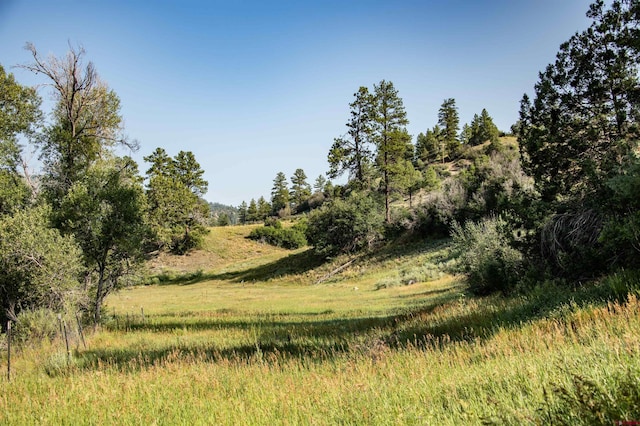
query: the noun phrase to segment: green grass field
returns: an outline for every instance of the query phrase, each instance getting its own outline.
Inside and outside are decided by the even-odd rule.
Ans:
[[[447,241],[422,242],[384,248],[375,254],[354,259],[338,258],[325,265],[306,250],[290,252],[246,240],[250,227],[214,228],[203,251],[182,258],[160,257],[149,265],[155,276],[150,285],[127,289],[110,297],[104,311],[108,317],[102,329],[87,334],[87,349],[75,338],[70,360],[60,339],[22,347],[12,356],[12,379],[0,378],[0,424],[368,424],[610,424],[614,421],[640,420],[640,280],[636,273],[620,273],[589,287],[573,290],[544,286],[525,296],[476,298],[466,295],[464,281],[447,273],[453,261]],[[331,274],[352,259],[350,266]],[[1,363],[6,367],[6,352]]]

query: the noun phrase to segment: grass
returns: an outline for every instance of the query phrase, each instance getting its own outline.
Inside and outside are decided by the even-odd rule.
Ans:
[[[13,380],[0,379],[4,392],[0,393],[0,423],[5,424],[532,424],[610,424],[615,420],[640,420],[640,277],[632,272],[622,272],[591,286],[573,290],[544,285],[526,296],[473,298],[466,295],[461,279],[446,273],[453,260],[444,241],[385,247],[374,255],[364,256],[318,285],[317,281],[350,259],[340,258],[319,267],[315,258],[303,250],[292,253],[249,242],[248,258],[230,252],[224,260],[216,252],[221,235],[240,246],[245,229],[236,227],[210,236],[211,268],[191,265],[184,259],[183,269],[158,268],[176,276],[172,281],[128,289],[109,298],[106,311],[109,317],[102,329],[87,336],[87,350],[74,340],[70,362],[60,340],[22,347],[13,359]],[[407,286],[409,276],[418,281]]]

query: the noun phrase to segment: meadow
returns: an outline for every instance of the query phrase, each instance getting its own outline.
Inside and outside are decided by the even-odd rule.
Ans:
[[[78,339],[73,339],[71,357],[60,339],[21,346],[12,356],[12,378],[1,377],[0,424],[488,424],[609,424],[640,419],[640,275],[625,270],[592,284],[575,289],[543,284],[522,296],[469,297],[463,277],[450,274],[455,260],[447,240],[398,243],[357,259],[337,258],[325,264],[308,250],[285,251],[244,239],[252,227],[213,228],[202,251],[183,257],[162,256],[149,263],[151,278],[147,285],[123,290],[107,299],[105,323],[96,331],[86,330],[86,349]],[[3,350],[2,366],[6,366],[6,354]]]

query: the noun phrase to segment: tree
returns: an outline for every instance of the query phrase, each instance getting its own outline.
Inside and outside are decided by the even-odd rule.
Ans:
[[[562,44],[554,62],[540,73],[533,102],[524,96],[521,104],[519,137],[525,168],[534,177],[545,201],[568,199],[582,203],[599,205],[607,196],[606,182],[610,177],[623,171],[625,161],[637,147],[640,112],[640,89],[638,83],[638,60],[637,29],[639,7],[637,1],[612,1],[609,11],[605,10],[603,1],[594,2],[587,15],[594,20],[588,29],[575,35]]]
[[[248,221],[248,207],[246,202],[242,200],[242,202],[238,208],[238,217],[240,224],[245,225]]]
[[[124,282],[138,258],[145,227],[143,221],[144,199],[136,164],[129,158],[118,158],[113,155],[113,148],[120,145],[134,150],[138,146],[128,141],[123,132],[119,98],[99,77],[92,63],[83,66],[84,50],[71,47],[65,58],[60,59],[53,56],[46,60],[42,59],[32,44],[26,44],[35,61],[21,67],[46,77],[48,86],[52,87],[55,103],[51,121],[39,143],[44,170],[43,179],[44,195],[52,207],[52,223],[65,235],[72,235],[82,248],[86,282],[94,288],[94,316],[97,322],[100,318],[100,309],[105,297]]]
[[[335,138],[334,143],[329,153],[328,160],[330,165],[329,178],[335,178],[347,172],[351,178],[364,187],[365,185],[367,165],[373,161],[373,155],[369,147],[372,141],[373,129],[373,115],[374,99],[367,87],[361,86],[354,95],[355,99],[350,105],[350,120],[346,125],[348,129],[346,137]]]
[[[204,171],[196,160],[194,154],[190,151],[180,151],[173,160],[174,168],[177,178],[194,194],[198,197],[202,197],[207,191],[209,183],[202,178]]]
[[[41,57],[33,44],[28,43],[25,48],[32,53],[34,63],[20,66],[35,73],[44,75],[48,80],[47,85],[53,88],[55,103],[52,124],[47,127],[45,137],[40,140],[41,158],[45,166],[44,187],[50,200],[55,208],[73,184],[81,179],[85,171],[107,151],[116,146],[123,146],[137,150],[137,144],[127,140],[123,133],[122,120],[120,113],[120,100],[114,91],[101,81],[92,63],[83,66],[84,49],[71,47],[65,58],[57,58],[53,56],[46,60]]]
[[[21,148],[18,142],[20,136],[33,137],[42,117],[40,109],[41,100],[33,89],[22,86],[16,82],[12,74],[7,74],[0,64],[0,215],[14,211],[25,206],[31,194],[25,180],[29,178],[28,173],[21,177],[18,171],[19,165],[26,167],[21,157]],[[32,190],[36,190],[31,183]]]
[[[144,213],[146,208],[142,180],[139,176],[136,163],[126,156],[96,163],[87,170],[83,180],[75,182],[61,202],[58,210],[52,214],[64,234],[73,236],[82,249],[82,254],[86,270],[85,278],[93,292],[93,311],[96,324],[101,320],[101,307],[107,295],[126,284],[129,277],[133,275],[143,259],[143,241],[148,232],[144,217]]]
[[[640,55],[639,40],[640,4],[636,1],[613,0],[607,10],[603,1],[595,1],[586,15],[593,20],[587,30],[577,33],[561,45],[555,61],[540,73],[532,102],[526,95],[521,101],[519,139],[525,170],[533,176],[541,197],[539,209],[548,215],[538,220],[542,223],[539,232],[543,257],[561,275],[584,278],[586,273],[595,274],[617,262],[622,265],[637,264],[629,259],[638,257],[634,249],[636,193],[629,199],[627,190],[634,180],[640,136],[640,86],[638,78]]]
[[[207,230],[205,226],[209,212],[209,206],[199,197],[207,191],[207,182],[202,179],[203,171],[191,152],[180,151],[174,158],[169,157],[163,148],[157,148],[152,154],[143,158],[152,165],[146,173],[148,179],[147,190],[149,223],[155,235],[155,244],[160,248],[166,248],[175,253],[183,254],[195,248],[199,247]]]
[[[224,227],[225,226],[229,226],[231,223],[229,216],[227,213],[221,213],[219,216],[217,221],[216,224],[218,226]]]
[[[275,176],[273,187],[272,186],[271,199],[272,211],[273,215],[278,215],[279,212],[289,207],[290,198],[289,191],[285,174],[280,172]]]
[[[412,153],[414,149],[408,150],[411,139],[405,130],[408,121],[402,100],[392,83],[382,80],[378,85],[374,85],[375,106],[373,113],[375,128],[374,138],[377,148],[377,164],[382,177],[381,187],[385,200],[385,216],[387,223],[391,222],[390,205],[392,193],[394,189],[394,182],[400,171],[406,169],[398,166],[401,161],[406,159],[408,151]]]
[[[499,135],[499,131],[486,109],[483,109],[480,115],[475,114],[470,126],[468,129],[469,135],[469,145],[475,146],[489,141],[493,143],[497,142]]]
[[[453,158],[459,154],[460,148],[460,142],[458,138],[459,126],[459,117],[454,98],[449,98],[444,100],[439,110],[438,117],[438,123],[442,129],[443,142],[446,150],[446,156]]]
[[[257,213],[258,219],[256,220],[265,220],[271,214],[272,208],[271,204],[268,202],[266,200],[262,195],[258,200],[257,205]]]
[[[78,277],[82,271],[81,251],[70,236],[62,236],[59,231],[49,226],[49,216],[51,212],[46,205],[35,208],[16,211],[14,215],[0,217],[0,288],[1,318],[4,325],[8,318],[15,322],[21,311],[38,308],[61,309],[67,301],[80,298]]]
[[[346,200],[335,199],[310,213],[306,233],[309,244],[313,245],[316,252],[323,255],[328,256],[344,253],[352,253],[369,248],[382,238],[383,224],[383,217],[379,207],[379,203],[369,194],[360,194],[353,191]]]
[[[293,206],[297,210],[308,200],[311,195],[311,189],[310,185],[306,182],[307,177],[302,168],[297,168],[291,178],[292,186],[290,196]]]
[[[444,152],[442,144],[443,139],[440,127],[437,124],[433,129],[427,130],[425,134],[421,133],[417,136],[415,150],[416,163],[421,162],[423,167],[424,167],[441,159],[444,163]]]
[[[327,184],[327,180],[323,175],[319,175],[316,179],[314,183],[313,190],[314,188],[314,193],[319,193],[324,192],[326,184]]]
[[[257,205],[255,199],[251,199],[249,205],[247,209],[247,220],[250,222],[254,222],[260,220]]]

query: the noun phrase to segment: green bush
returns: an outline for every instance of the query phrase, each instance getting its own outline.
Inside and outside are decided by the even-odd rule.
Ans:
[[[487,294],[497,291],[507,293],[513,290],[521,274],[523,258],[521,253],[510,246],[510,233],[507,228],[507,224],[501,217],[490,217],[477,222],[467,221],[463,227],[455,222],[452,232],[455,249],[458,253],[460,258],[460,265],[463,272],[467,274],[471,291],[477,294]]]
[[[351,253],[368,248],[383,237],[383,218],[380,205],[370,194],[360,194],[353,192],[346,200],[336,199],[311,212],[308,219],[307,238],[310,244],[314,246],[317,253],[327,256],[343,253]]]
[[[22,311],[17,317],[17,321],[12,328],[12,340],[23,343],[29,341],[34,341],[46,339],[53,339],[59,332],[60,328],[56,313],[49,309],[35,309]]]
[[[304,232],[300,229],[295,227],[289,228],[284,228],[273,226],[266,226],[261,228],[257,228],[251,231],[248,238],[275,246],[293,250],[303,247],[307,244],[307,241]]]

